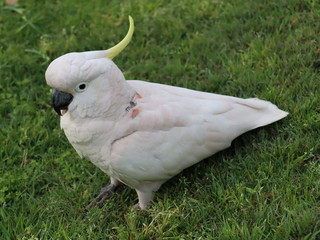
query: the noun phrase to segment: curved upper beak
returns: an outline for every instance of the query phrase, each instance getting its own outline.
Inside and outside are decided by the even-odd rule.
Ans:
[[[73,98],[73,97],[71,94],[62,92],[55,89],[53,89],[52,92],[52,105],[55,111],[61,116],[68,110],[68,107],[71,102]]]

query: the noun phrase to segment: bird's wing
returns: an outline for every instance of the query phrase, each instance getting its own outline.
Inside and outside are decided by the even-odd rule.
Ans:
[[[141,96],[136,107],[140,110],[139,115],[125,123],[127,127],[132,128],[131,134],[124,136],[113,143],[111,153],[111,166],[115,174],[126,183],[134,187],[133,179],[140,181],[164,181],[172,177],[188,167],[217,152],[230,146],[232,140],[244,132],[259,126],[257,112],[263,111],[268,102],[255,99],[248,100],[225,96],[200,92],[157,84],[148,83],[139,81],[129,81],[130,84]]]

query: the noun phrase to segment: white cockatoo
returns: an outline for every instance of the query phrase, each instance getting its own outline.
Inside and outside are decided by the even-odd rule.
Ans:
[[[102,189],[100,194],[89,206],[100,205],[122,182],[137,191],[139,201],[137,207],[145,209],[153,198],[154,192],[158,190],[162,184],[188,167],[230,146],[233,139],[248,131],[277,121],[285,117],[288,113],[279,109],[272,103],[255,98],[246,99],[197,91],[171,86],[135,80],[126,80],[123,74],[111,59],[123,50],[130,41],[134,30],[133,19],[129,17],[130,27],[126,37],[114,47],[103,51],[76,52],[66,54],[54,60],[47,69],[45,76],[48,85],[54,88],[52,96],[53,107],[61,117],[61,127],[70,142],[80,156],[87,158],[110,177],[110,183]]]

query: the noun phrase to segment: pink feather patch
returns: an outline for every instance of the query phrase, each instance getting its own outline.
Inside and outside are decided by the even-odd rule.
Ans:
[[[140,110],[138,109],[134,109],[131,116],[132,118],[132,119],[136,117],[140,112]]]

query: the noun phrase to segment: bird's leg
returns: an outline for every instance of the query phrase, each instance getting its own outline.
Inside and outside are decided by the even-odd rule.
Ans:
[[[150,205],[150,201],[153,200],[154,196],[153,192],[142,192],[138,190],[135,191],[137,192],[139,201],[137,205],[135,205],[135,208],[145,209]]]
[[[86,208],[86,210],[88,210],[93,207],[97,205],[97,206],[101,207],[104,201],[110,198],[114,192],[117,192],[121,190],[120,188],[121,186],[120,182],[116,179],[111,177],[110,180],[110,181],[106,186],[102,188],[100,193]]]

